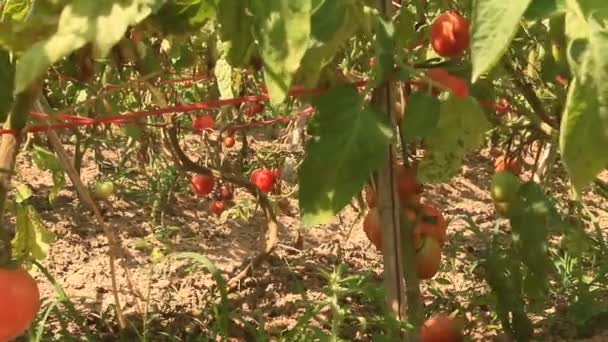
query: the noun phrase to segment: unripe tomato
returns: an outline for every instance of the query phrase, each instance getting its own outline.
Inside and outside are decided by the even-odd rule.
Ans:
[[[437,54],[443,57],[455,57],[463,53],[470,46],[470,35],[469,31],[470,25],[470,21],[455,11],[447,11],[436,17],[431,25],[430,29],[431,45]]]
[[[508,158],[503,155],[496,158],[494,164],[495,172],[499,172],[507,170],[511,172],[516,175],[520,174],[522,170],[522,163],[521,158],[517,157]]]
[[[225,209],[225,205],[223,201],[215,200],[210,203],[210,211],[217,216],[221,215],[221,214]]]
[[[491,186],[491,195],[495,202],[500,202],[511,203],[516,199],[519,188],[521,185],[521,180],[516,176],[512,173],[508,171],[502,171],[495,174],[492,179]]]
[[[264,110],[264,105],[263,105],[260,103],[255,103],[253,104],[248,106],[243,109],[244,113],[248,116],[254,116]]]
[[[274,184],[275,180],[274,174],[271,170],[265,169],[257,169],[252,172],[251,177],[251,181],[260,189],[265,192],[269,192]]]
[[[195,117],[192,121],[192,125],[193,129],[201,131],[200,130],[212,129],[216,126],[215,125],[213,117],[209,114],[206,114]]]
[[[445,314],[440,314],[432,317],[425,321],[421,329],[419,340],[421,342],[457,342],[462,340],[462,323],[455,319]]]
[[[100,181],[95,184],[94,190],[94,194],[96,198],[103,200],[107,200],[114,192],[114,184],[110,181]]]
[[[416,253],[416,270],[417,274],[420,279],[430,279],[438,272],[441,260],[441,246],[435,239],[428,237],[421,237],[421,247]]]
[[[223,139],[223,143],[224,147],[229,148],[233,147],[235,144],[235,140],[232,136],[228,136]]]
[[[214,178],[212,175],[198,174],[194,174],[191,178],[191,188],[194,193],[198,195],[202,195],[202,196],[210,194],[212,192],[214,185]]]
[[[38,287],[36,281],[31,277],[29,273],[22,269],[0,269],[0,341],[9,341],[20,335],[28,328],[38,312],[40,305],[40,296]]]
[[[468,96],[469,92],[468,87],[468,83],[462,78],[458,76],[450,74],[446,69],[442,68],[432,68],[427,71],[427,76],[432,80],[444,86],[449,89],[453,92],[455,96],[461,97]]]

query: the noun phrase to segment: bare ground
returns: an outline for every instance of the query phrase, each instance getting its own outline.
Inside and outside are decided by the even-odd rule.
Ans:
[[[227,277],[236,273],[244,259],[261,250],[264,227],[263,218],[259,210],[247,220],[214,218],[207,210],[207,200],[195,197],[188,192],[178,193],[166,209],[163,228],[151,224],[149,207],[142,204],[142,199],[120,192],[103,205],[106,222],[119,233],[124,250],[117,272],[121,299],[126,313],[134,317],[149,304],[152,311],[168,314],[164,322],[168,327],[184,324],[187,332],[192,321],[184,323],[180,315],[198,314],[210,299],[209,288],[215,284],[208,272],[187,270],[188,261],[163,260],[162,255],[169,252],[184,251],[199,253],[210,258]],[[367,240],[358,222],[359,213],[355,207],[348,207],[332,223],[304,231],[304,244],[301,250],[290,247],[300,223],[297,217],[281,216],[280,245],[275,254],[230,296],[233,308],[246,316],[263,315],[266,330],[277,332],[294,326],[304,312],[301,300],[322,298],[321,288],[325,284],[319,273],[320,269],[330,270],[339,260],[357,271],[372,271],[379,282],[381,271],[381,256]],[[487,241],[469,228],[468,217],[483,230],[493,228],[497,220],[487,188],[493,170],[488,153],[469,157],[460,174],[447,184],[427,187],[423,199],[441,208],[450,222],[448,232],[450,237],[445,249],[442,269],[436,277],[445,281],[423,283],[424,301],[431,311],[459,309],[466,320],[466,332],[472,341],[504,340],[489,308],[481,302],[488,291],[483,279],[470,270]],[[95,226],[92,214],[82,208],[71,186],[61,192],[59,199],[51,206],[46,198],[53,181],[50,174],[37,168],[27,156],[22,155],[18,161],[18,181],[28,184],[36,191],[34,202],[48,228],[57,235],[44,264],[81,310],[102,316],[113,302],[109,268],[107,239]],[[587,192],[583,200],[599,217],[599,225],[604,234],[608,227],[608,201],[596,195]],[[536,322],[536,330],[543,341],[570,340],[546,322]],[[98,172],[89,154],[81,175],[86,184],[92,182]],[[356,323],[350,321],[347,333],[352,340],[365,340],[370,337],[358,334]],[[53,287],[38,273],[44,297],[54,297]],[[355,301],[352,310],[363,316],[373,313]],[[234,340],[248,340],[253,339],[234,328]],[[584,341],[608,341],[607,331]],[[134,290],[128,284],[125,269],[129,271]],[[237,198],[246,199],[248,194],[237,193]],[[552,184],[554,188],[564,189],[564,184]],[[104,152],[111,160],[112,152]],[[554,172],[562,172],[556,164]],[[296,201],[291,199],[295,211]],[[322,318],[315,323],[322,325]]]

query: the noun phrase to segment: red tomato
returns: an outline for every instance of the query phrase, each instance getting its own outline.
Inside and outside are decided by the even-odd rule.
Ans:
[[[215,125],[213,117],[209,114],[206,114],[195,117],[192,121],[192,127],[196,130],[201,130],[212,129],[216,126]]]
[[[0,341],[8,341],[20,335],[28,328],[38,312],[40,305],[40,296],[38,287],[36,281],[31,277],[29,273],[22,269],[0,269]]]
[[[254,116],[264,110],[264,105],[263,105],[259,103],[255,103],[251,105],[245,107],[243,111],[248,116]]]
[[[258,169],[253,171],[251,175],[251,181],[260,189],[265,192],[269,192],[274,184],[275,180],[274,174],[271,170],[265,169]]]
[[[445,314],[440,314],[432,317],[425,321],[421,329],[419,341],[422,342],[456,342],[462,340],[461,323]]]
[[[460,97],[464,96],[468,96],[468,85],[466,81],[460,77],[450,74],[446,69],[442,68],[435,68],[427,70],[427,74],[429,78],[438,83],[443,85],[452,91],[455,95]]]
[[[222,201],[215,200],[210,203],[210,211],[213,213],[217,216],[221,215],[221,214],[225,209],[225,205],[223,201]]]
[[[470,46],[470,34],[469,32],[470,24],[469,20],[458,13],[453,11],[447,11],[436,17],[431,25],[430,32],[431,44],[436,53],[443,57],[454,57],[463,53]]]
[[[202,195],[202,196],[210,194],[212,192],[214,185],[214,177],[211,175],[198,174],[194,174],[191,179],[191,188],[194,193],[198,195]]]
[[[228,136],[223,139],[223,144],[226,148],[230,148],[234,146],[235,144],[235,140],[232,136]]]

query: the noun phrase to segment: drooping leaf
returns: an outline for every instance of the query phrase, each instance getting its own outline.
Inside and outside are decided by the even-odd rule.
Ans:
[[[16,224],[16,229],[15,236],[12,241],[13,254],[16,259],[21,260],[29,260],[27,259],[41,260],[45,258],[49,250],[51,244],[55,238],[54,234],[46,229],[40,218],[38,213],[32,205],[20,205],[17,207]]]
[[[50,65],[88,43],[93,43],[95,56],[99,58],[106,56],[110,50],[124,35],[128,27],[139,22],[148,16],[152,11],[163,0],[127,0],[118,2],[112,1],[99,1],[75,0],[64,7],[59,18],[57,30],[52,36],[34,44],[18,59],[15,81],[15,93],[20,93],[45,72]]]
[[[406,111],[400,126],[403,136],[408,139],[419,138],[424,138],[437,126],[440,115],[440,102],[436,97],[426,92],[415,92],[408,97]]]
[[[215,66],[214,73],[216,77],[221,98],[234,98],[234,94],[232,88],[232,68],[225,59],[222,58],[217,61]]]
[[[605,152],[608,145],[608,124],[600,116],[600,106],[597,89],[591,81],[583,83],[575,78],[570,87],[564,113],[562,118],[560,134],[560,147],[562,159],[575,187],[581,189],[590,183],[600,171],[608,166],[608,153]]]
[[[33,195],[32,189],[27,185],[22,183],[17,183],[15,186],[15,202],[18,204],[24,203],[26,201]]]
[[[276,104],[283,102],[291,85],[293,75],[298,69],[306,51],[310,37],[312,0],[277,0],[273,1],[261,0],[253,0],[251,9],[255,18],[255,29],[260,51],[264,64],[264,79],[272,102]]]
[[[452,94],[445,100],[441,102],[439,122],[436,127],[427,138],[427,150],[423,159],[419,165],[419,176],[422,182],[441,182],[449,180],[460,170],[465,154],[481,146],[485,132],[489,130],[490,126],[477,100],[469,96],[465,97],[457,97]]]
[[[531,0],[513,0],[509,1],[499,0],[477,0],[474,5],[472,23],[472,40],[471,44],[472,66],[472,80],[474,82],[484,73],[489,71],[500,59],[507,50],[519,27],[519,23]]]
[[[33,160],[38,167],[45,170],[54,171],[58,171],[63,172],[63,168],[57,156],[52,152],[38,145],[34,145],[32,156]]]
[[[218,9],[217,19],[220,25],[219,34],[224,55],[229,64],[233,66],[240,66],[247,62],[249,56],[253,50],[254,40],[252,33],[253,17],[248,12],[247,2],[240,0],[223,0],[219,2]]]
[[[309,124],[309,131],[312,137],[306,148],[306,156],[300,169],[300,204],[304,224],[311,225],[325,222],[342,209],[363,186],[370,173],[380,165],[384,157],[383,150],[389,143],[393,133],[384,115],[373,108],[363,108],[363,100],[353,86],[341,86],[331,89],[326,93],[315,98],[313,102],[317,112]]]

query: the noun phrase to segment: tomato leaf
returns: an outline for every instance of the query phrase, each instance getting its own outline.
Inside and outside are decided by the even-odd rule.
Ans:
[[[451,94],[446,100],[441,102],[439,121],[436,128],[429,135],[426,140],[428,148],[423,159],[419,165],[419,176],[421,181],[433,183],[447,181],[459,171],[465,154],[481,146],[485,132],[490,129],[490,125],[486,118],[482,109],[476,99],[472,97],[458,97]]]
[[[17,205],[16,228],[15,236],[12,241],[13,254],[17,260],[29,260],[27,259],[41,260],[45,258],[50,248],[50,244],[54,241],[55,236],[52,232],[48,231],[42,222],[36,209],[30,205]]]
[[[278,104],[284,101],[292,82],[293,75],[298,69],[306,51],[310,37],[311,23],[311,0],[277,0],[273,1],[261,0],[253,0],[251,9],[255,18],[255,29],[261,55],[264,62],[264,78],[272,103]]]
[[[437,126],[440,115],[440,101],[434,96],[425,92],[415,92],[408,97],[406,111],[400,126],[402,134],[409,140],[415,138],[424,138]]]
[[[243,66],[248,60],[250,55],[253,50],[254,40],[251,30],[253,23],[253,17],[247,13],[248,9],[246,1],[238,0],[221,0],[218,5],[217,19],[220,25],[219,34],[221,41],[221,48],[228,63],[233,66]]]
[[[399,11],[398,15],[394,19],[395,35],[394,33],[395,47],[396,50],[403,49],[410,49],[415,37],[415,25],[416,17],[414,13],[409,10],[408,6],[402,6]]]
[[[382,151],[390,142],[393,132],[383,113],[371,108],[363,108],[363,100],[353,86],[338,86],[315,98],[313,102],[317,112],[309,124],[309,133],[313,136],[306,147],[306,155],[299,172],[300,186],[299,198],[303,221],[305,225],[319,224],[327,221],[343,208],[362,187],[372,171],[379,167],[384,158]]]
[[[15,81],[15,93],[19,93],[26,89],[31,83],[45,72],[50,65],[90,42],[94,45],[95,56],[99,58],[106,56],[110,50],[124,35],[129,25],[138,23],[150,14],[156,2],[161,2],[161,0],[98,1],[78,0],[72,2],[64,7],[59,18],[56,32],[48,38],[34,44],[18,59]]]
[[[394,58],[394,43],[393,39],[394,33],[392,22],[386,20],[379,16],[376,20],[375,56],[374,75],[374,81],[367,86],[371,87],[375,87],[379,84],[387,79],[393,72]]]
[[[608,123],[600,117],[600,106],[597,88],[590,82],[583,83],[575,78],[569,90],[566,106],[562,119],[560,134],[560,148],[563,161],[575,187],[581,189],[590,183],[600,171],[608,166],[608,155],[605,150],[608,145]]]
[[[10,54],[6,51],[0,49],[0,121],[4,122],[12,105],[13,96],[15,65],[11,59]]]
[[[311,87],[316,85],[319,79],[320,71],[330,63],[343,45],[355,34],[362,23],[358,19],[361,10],[355,3],[351,3],[340,1],[323,1],[321,5],[314,10],[311,20],[311,36],[308,44],[307,49],[295,78],[306,86]]]
[[[38,145],[34,145],[32,156],[34,163],[40,168],[44,170],[54,171],[58,171],[63,172],[63,168],[57,156],[52,152]]]
[[[222,99],[230,98],[234,98],[234,94],[232,88],[232,68],[226,59],[221,58],[217,61],[214,69],[214,73],[217,81],[220,94]]]
[[[509,1],[499,0],[477,0],[474,5],[472,23],[472,41],[471,45],[472,73],[472,79],[474,83],[483,73],[488,72],[500,59],[507,50],[519,27],[519,23],[531,0],[513,0]]]
[[[195,32],[206,23],[208,19],[213,17],[216,13],[215,0],[172,0],[170,1],[161,1],[165,3],[154,15],[150,17],[150,20],[160,26],[162,31],[166,34],[178,34],[190,32]]]
[[[556,14],[565,10],[565,0],[532,0],[526,11],[524,15],[526,19],[531,20],[536,20],[546,18]]]
[[[10,0],[4,3],[4,8],[2,8],[2,15],[0,21],[10,20],[19,21],[23,20],[26,16],[30,8],[30,1],[26,0]]]

